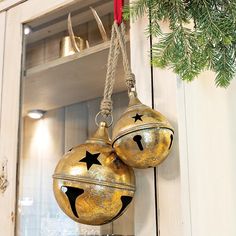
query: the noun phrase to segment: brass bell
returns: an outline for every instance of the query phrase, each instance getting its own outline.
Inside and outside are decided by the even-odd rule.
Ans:
[[[72,41],[70,36],[66,36],[62,38],[60,44],[60,57],[64,57],[72,55],[76,53],[72,44]],[[76,43],[78,50],[82,51],[82,50],[86,49],[86,47],[85,40],[80,37],[76,36],[74,38],[74,42]]]
[[[119,217],[125,210],[133,198],[135,190],[135,178],[133,170],[122,162],[115,153],[111,145],[108,135],[107,126],[105,122],[101,122],[98,129],[92,138],[86,141],[86,143],[72,148],[59,162],[55,170],[53,177],[53,188],[55,197],[59,205],[63,212],[76,222],[91,225],[100,225],[108,223]]]
[[[117,154],[122,160],[123,162],[132,167],[137,168],[148,168],[156,166],[166,159],[170,151],[173,141],[174,131],[172,127],[168,121],[163,115],[147,106],[141,103],[137,97],[136,92],[132,91],[129,94],[130,101],[127,109],[120,118],[116,124],[113,130],[113,146]]]

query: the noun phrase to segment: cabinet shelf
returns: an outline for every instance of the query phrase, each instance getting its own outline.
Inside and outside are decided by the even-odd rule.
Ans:
[[[82,51],[67,57],[57,59],[47,63],[26,70],[23,85],[23,116],[30,110],[35,109],[49,110],[84,101],[99,97],[103,95],[103,92],[105,80],[107,59],[109,50],[110,42],[105,42]],[[114,88],[114,92],[120,92],[125,90],[124,75],[123,67],[121,61],[118,64],[116,82]],[[129,43],[127,43],[127,50],[129,53]]]

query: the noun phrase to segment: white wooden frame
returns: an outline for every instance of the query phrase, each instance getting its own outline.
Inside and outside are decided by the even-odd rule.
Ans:
[[[148,21],[147,16],[131,24],[130,40],[131,44],[131,63],[132,69],[136,76],[137,84],[136,83],[137,90],[140,100],[148,106],[152,106],[152,92],[150,59],[147,53],[150,49],[150,40],[144,34],[145,28],[147,27]],[[135,236],[141,236],[145,235],[152,236],[156,236],[158,232],[157,231],[157,221],[156,217],[157,213],[156,204],[155,182],[154,169],[148,169],[146,170],[137,170],[135,171],[137,186],[137,191],[135,199]]]
[[[0,2],[0,12],[5,11],[13,7],[14,7],[19,4],[25,1],[28,1],[26,0],[4,0]]]
[[[5,32],[6,16],[6,12],[2,12],[1,14],[0,12],[0,30],[1,28],[0,35],[0,117],[1,115],[1,108],[2,92],[2,88],[3,74],[4,58],[4,54],[5,38]]]
[[[189,168],[189,153],[188,146],[187,125],[186,102],[186,96],[185,92],[186,88],[185,83],[179,79],[177,79],[177,96],[176,98],[178,106],[177,108],[179,112],[178,113],[178,124],[179,140],[180,168],[181,190],[181,206],[182,220],[183,228],[182,235],[185,236],[192,236],[191,202],[190,195],[190,191]]]

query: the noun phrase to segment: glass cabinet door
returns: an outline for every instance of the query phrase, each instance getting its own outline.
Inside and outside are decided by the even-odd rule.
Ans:
[[[84,143],[88,137],[92,135],[97,128],[94,119],[99,109],[105,81],[106,67],[109,45],[109,41],[105,40],[98,26],[90,7],[94,8],[100,17],[109,40],[113,18],[113,1],[109,0],[101,1],[80,1],[75,4],[57,10],[24,25],[24,45],[22,71],[23,71],[21,91],[22,96],[21,115],[21,125],[19,167],[19,180],[17,206],[17,219],[16,236],[71,236],[94,235],[134,235],[134,202],[123,215],[112,223],[101,226],[90,226],[76,223],[66,216],[58,206],[54,197],[52,185],[52,175],[57,164],[64,154],[74,146]],[[121,62],[119,63],[113,99],[114,103],[114,123],[118,119],[127,106],[128,98],[123,79],[124,75]],[[76,45],[79,47],[79,53],[74,47],[68,32],[68,16],[70,12],[71,16]],[[127,48],[129,52],[129,42]]]

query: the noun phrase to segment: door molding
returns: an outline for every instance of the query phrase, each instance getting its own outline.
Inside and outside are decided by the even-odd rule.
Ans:
[[[28,1],[26,0],[3,0],[0,4],[0,12],[6,11],[13,7],[14,7],[22,3],[23,2]]]
[[[0,117],[1,115],[1,108],[2,102],[1,104],[2,98],[2,89],[3,75],[4,59],[4,54],[5,38],[6,21],[6,12],[2,12],[1,14],[0,12],[0,30],[1,28],[0,35]],[[1,125],[0,128],[1,130]]]

